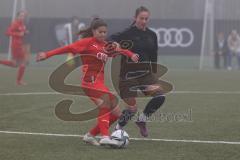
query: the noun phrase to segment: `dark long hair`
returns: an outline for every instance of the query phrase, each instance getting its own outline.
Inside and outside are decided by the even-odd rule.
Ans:
[[[80,31],[78,34],[79,36],[80,34],[82,38],[92,37],[93,35],[92,29],[93,30],[94,30],[98,28],[103,26],[107,27],[107,25],[105,21],[99,18],[94,18],[91,23],[89,27]]]
[[[140,7],[136,9],[135,14],[135,18],[142,12],[149,12],[150,13],[149,9],[144,6],[140,6]],[[132,26],[137,22],[133,21],[134,22],[130,25]]]

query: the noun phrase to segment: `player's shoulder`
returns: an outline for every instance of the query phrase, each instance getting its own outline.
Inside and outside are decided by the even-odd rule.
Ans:
[[[147,32],[153,36],[157,36],[156,32],[149,28],[146,28]]]
[[[78,43],[90,43],[94,40],[93,39],[92,37],[85,37],[87,38],[83,38],[75,42]]]
[[[129,26],[125,28],[121,33],[124,33],[125,34],[133,31],[134,30],[133,26]]]

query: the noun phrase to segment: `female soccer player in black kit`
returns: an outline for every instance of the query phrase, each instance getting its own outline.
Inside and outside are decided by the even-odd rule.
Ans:
[[[146,126],[146,122],[147,118],[153,114],[163,104],[165,100],[165,96],[163,94],[161,85],[157,84],[157,79],[154,75],[157,71],[157,64],[158,46],[157,37],[156,33],[151,30],[147,27],[147,22],[148,24],[150,14],[149,10],[145,7],[141,6],[136,11],[133,24],[122,32],[115,34],[110,37],[110,40],[117,42],[123,48],[127,46],[129,50],[139,54],[139,63],[132,67],[131,60],[125,57],[122,57],[121,61],[120,76],[119,89],[121,97],[128,106],[123,110],[122,115],[119,119],[118,123],[115,129],[120,129],[126,125],[128,121],[134,116],[137,110],[136,102],[137,92],[130,90],[137,86],[145,95],[152,96],[152,99],[148,103],[142,113],[140,114],[136,123],[140,130],[141,136],[148,137],[148,132]]]

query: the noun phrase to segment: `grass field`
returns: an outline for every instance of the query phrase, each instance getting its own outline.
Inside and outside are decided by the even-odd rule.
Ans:
[[[140,138],[131,141],[127,149],[118,150],[101,147],[95,147],[84,144],[81,139],[81,135],[87,132],[95,122],[95,120],[84,122],[67,122],[59,120],[54,113],[55,104],[61,100],[67,98],[75,100],[72,109],[74,113],[81,112],[95,106],[88,99],[75,96],[56,94],[52,94],[53,90],[48,86],[48,78],[51,73],[57,66],[53,67],[33,66],[29,67],[26,73],[26,81],[28,85],[19,87],[15,85],[15,76],[16,70],[0,66],[0,160],[102,160],[106,159],[117,160],[129,159],[134,160],[144,160],[148,159],[165,160],[240,160],[240,105],[239,101],[240,95],[240,71],[209,71],[183,70],[175,70],[171,69],[163,78],[174,84],[175,88],[175,92],[168,95],[166,102],[159,112],[154,115],[154,119],[148,123],[150,133],[148,139],[143,140],[139,134],[138,129],[132,121],[125,129],[129,134],[131,138]],[[68,83],[79,84],[79,76],[78,72],[73,72],[67,81]],[[148,99],[138,99],[139,111],[142,110]],[[178,117],[173,117],[176,115],[186,115],[184,120]],[[161,114],[170,115],[166,119],[159,116]],[[47,63],[55,63],[54,59]],[[111,86],[108,79],[108,85]]]

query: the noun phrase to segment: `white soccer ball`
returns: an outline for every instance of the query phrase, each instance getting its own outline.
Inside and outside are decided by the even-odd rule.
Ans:
[[[127,132],[123,130],[120,129],[115,131],[111,134],[111,139],[118,141],[118,145],[116,146],[111,146],[114,148],[126,148],[129,143],[129,136]]]

